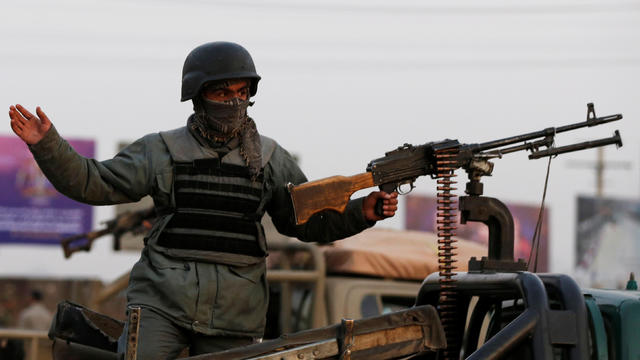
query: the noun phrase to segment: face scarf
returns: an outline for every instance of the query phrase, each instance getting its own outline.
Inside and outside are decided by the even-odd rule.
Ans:
[[[236,98],[228,101],[222,102],[213,101],[202,97],[195,97],[194,104],[195,115],[189,125],[191,129],[196,131],[204,138],[208,141],[210,146],[215,147],[219,147],[227,143],[234,138],[238,138],[240,142],[240,152],[250,172],[252,179],[256,179],[260,172],[262,166],[260,137],[253,119],[247,116],[247,108],[253,104],[249,101]]]

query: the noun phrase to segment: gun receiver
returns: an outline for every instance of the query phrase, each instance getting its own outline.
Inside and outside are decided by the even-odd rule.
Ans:
[[[386,153],[384,157],[372,160],[368,165],[365,173],[347,177],[343,176],[335,176],[298,185],[287,184],[292,200],[297,224],[304,224],[312,215],[325,210],[344,211],[351,196],[356,191],[375,186],[388,193],[396,191],[404,195],[413,189],[415,180],[421,176],[437,177],[436,170],[436,153],[448,150],[456,150],[456,156],[448,160],[448,166],[455,169],[462,168],[469,172],[469,177],[477,180],[482,176],[492,175],[493,165],[488,159],[499,158],[506,154],[522,150],[531,152],[528,159],[534,159],[613,144],[621,148],[622,142],[619,133],[616,129],[614,136],[593,141],[589,141],[561,147],[553,147],[556,134],[581,128],[595,126],[622,119],[621,114],[596,117],[593,104],[589,102],[586,121],[558,127],[551,127],[538,131],[477,144],[462,144],[455,140],[448,139],[437,142],[431,142],[421,145],[406,144]],[[409,186],[408,190],[402,186]]]

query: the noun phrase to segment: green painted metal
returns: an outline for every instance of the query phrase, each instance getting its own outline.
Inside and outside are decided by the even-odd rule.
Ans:
[[[633,274],[632,272],[626,286],[626,290],[638,290],[638,286],[636,281],[635,280],[634,272]]]
[[[640,292],[638,291],[585,289],[582,293],[592,296],[599,308],[603,318],[609,344],[609,355],[611,359],[628,360],[635,360],[640,359],[640,342],[637,337],[640,330]]]
[[[607,345],[607,335],[604,323],[604,321],[597,304],[594,298],[589,293],[584,295],[586,305],[588,310],[593,333],[593,345],[595,349],[595,359],[602,360],[609,360]]]

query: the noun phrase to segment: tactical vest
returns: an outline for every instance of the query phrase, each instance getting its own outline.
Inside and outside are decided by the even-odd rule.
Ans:
[[[173,257],[233,265],[248,265],[263,261],[267,254],[264,233],[260,220],[264,212],[263,190],[264,186],[264,168],[276,146],[275,141],[261,135],[263,170],[257,179],[252,179],[238,148],[231,151],[220,158],[215,151],[201,146],[185,126],[172,131],[162,132],[161,136],[168,148],[173,161],[173,186],[172,193],[174,208],[173,213],[160,232],[156,243],[162,251]]]

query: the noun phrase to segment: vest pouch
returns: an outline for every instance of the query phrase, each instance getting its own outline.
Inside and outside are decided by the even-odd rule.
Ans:
[[[168,213],[169,209],[173,208],[172,196],[173,172],[171,168],[167,168],[169,169],[164,169],[159,172],[155,174],[154,181],[154,190],[151,195],[153,199],[154,204],[159,213]]]
[[[246,333],[260,333],[264,330],[268,300],[268,294],[265,273],[266,269],[265,260],[257,264],[243,267],[231,266],[217,266],[218,272],[218,288],[221,289],[213,306],[213,316],[212,321],[214,327],[218,324],[225,324],[225,330],[240,331]]]
[[[160,253],[151,246],[143,248],[141,259],[133,267],[130,274],[129,285],[127,289],[127,305],[141,305],[157,309],[179,322],[189,322],[190,317],[196,312],[196,303],[193,299],[197,299],[199,290],[197,273],[187,262],[172,258]]]
[[[172,169],[168,169],[164,171],[155,175],[157,186],[160,192],[167,193],[171,193],[172,187],[173,177],[173,173]]]

